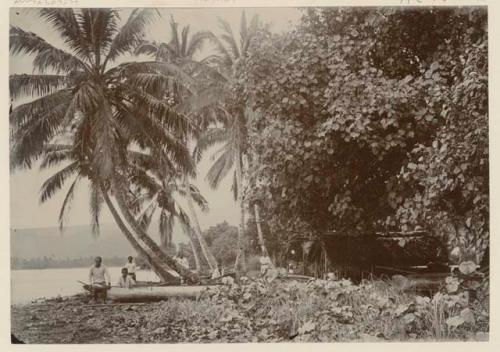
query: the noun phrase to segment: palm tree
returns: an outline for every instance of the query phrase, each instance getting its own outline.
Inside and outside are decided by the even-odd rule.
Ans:
[[[233,183],[232,187],[237,202],[240,208],[240,219],[238,229],[238,245],[235,266],[236,270],[246,271],[246,266],[244,242],[245,211],[243,191],[244,157],[247,148],[246,111],[245,105],[240,102],[231,89],[234,79],[236,66],[245,60],[248,55],[251,43],[260,27],[259,18],[255,15],[248,26],[245,13],[243,11],[240,24],[240,37],[238,42],[229,23],[219,18],[219,22],[223,32],[219,37],[213,35],[211,39],[218,53],[205,59],[206,63],[217,68],[220,74],[215,82],[198,95],[204,97],[197,103],[193,104],[193,109],[201,110],[211,105],[219,105],[218,123],[211,127],[199,138],[197,154],[218,144],[219,148],[213,156],[215,161],[207,174],[206,178],[211,188],[217,188],[222,180],[227,176],[234,166]]]
[[[145,54],[154,57],[156,61],[166,62],[177,66],[182,70],[195,77],[204,74],[206,67],[194,61],[193,58],[194,54],[200,51],[205,41],[213,37],[212,32],[200,31],[189,37],[189,26],[184,26],[180,35],[178,29],[178,24],[171,15],[170,27],[171,33],[171,40],[167,43],[160,43],[147,41],[143,41],[135,50],[135,55]],[[193,247],[193,250],[200,248],[201,252],[196,254],[197,257],[203,255],[210,269],[213,270],[217,267],[217,262],[210,250],[202,233],[195,208],[193,198],[197,195],[191,194],[192,187],[186,174],[184,178],[184,186],[187,191],[185,195],[187,202],[191,224],[184,223],[183,227],[187,235],[191,236],[193,231],[196,236],[198,244]],[[178,109],[183,110],[183,106],[182,102],[186,97],[186,95],[176,94],[171,94],[165,97],[170,101],[175,103],[175,97],[179,103],[175,105]],[[196,99],[197,95],[190,94],[192,99]],[[198,120],[198,124],[202,127],[203,121]],[[188,144],[187,137],[184,144]]]
[[[205,256],[206,267],[212,268],[203,250],[190,222],[190,218],[179,202],[178,197],[188,198],[193,202],[203,211],[208,211],[208,203],[197,188],[193,184],[188,184],[189,190],[186,190],[184,181],[179,183],[180,178],[175,170],[167,170],[160,164],[155,162],[157,158],[152,154],[134,151],[129,153],[133,161],[129,168],[129,173],[134,195],[132,207],[136,209],[137,217],[140,224],[146,229],[150,226],[152,219],[156,212],[159,212],[159,231],[163,249],[168,248],[172,242],[173,227],[175,222],[179,223],[189,238],[194,254],[197,272],[201,270],[203,266],[200,253]]]
[[[190,27],[188,26],[183,27],[180,34],[178,30],[178,25],[175,21],[172,15],[171,17],[170,26],[171,38],[168,43],[151,41],[143,41],[135,50],[136,55],[144,54],[154,57],[156,61],[161,61],[175,63],[180,65],[184,65],[193,60],[194,55],[202,49],[204,42],[212,37],[211,32],[205,31],[199,31],[190,36]]]
[[[162,163],[171,164],[187,173],[195,171],[189,153],[182,141],[196,130],[188,117],[174,111],[163,99],[155,94],[159,87],[189,90],[190,77],[172,65],[156,62],[133,62],[112,66],[121,55],[132,50],[142,41],[145,27],[155,17],[155,9],[134,9],[122,27],[118,28],[119,13],[112,9],[40,9],[40,16],[55,28],[67,44],[67,49],[56,48],[37,35],[16,27],[10,28],[10,51],[12,55],[23,54],[33,56],[33,75],[10,75],[10,97],[31,96],[35,99],[15,108],[10,115],[11,133],[11,162],[13,168],[30,167],[46,152],[53,153],[52,149],[46,150],[54,138],[72,128],[70,165],[61,170],[47,185],[47,198],[59,188],[68,175],[76,174],[90,179],[97,196],[98,190],[121,230],[136,249],[147,253],[153,267],[163,279],[169,279],[169,266],[192,280],[197,280],[196,276],[177,265],[173,259],[167,256],[138,224],[127,207],[126,195],[128,187],[125,171],[127,163],[127,147],[132,144],[154,150],[161,149]],[[118,209],[113,204],[110,195],[114,196]]]
[[[76,188],[81,181],[86,178],[90,180],[89,188],[90,198],[89,207],[91,215],[92,232],[96,235],[99,233],[99,218],[104,200],[100,187],[99,182],[95,182],[95,178],[92,172],[92,167],[90,162],[82,162],[78,161],[78,151],[75,151],[72,145],[64,144],[50,144],[45,147],[40,165],[40,169],[46,169],[53,168],[61,164],[66,165],[51,176],[42,184],[40,192],[40,202],[43,203],[52,197],[55,193],[61,189],[68,179],[73,178],[64,198],[59,214],[59,228],[63,230],[65,217],[70,209]],[[128,230],[123,233],[138,253],[146,258],[151,259],[147,250],[142,247],[134,236]],[[116,209],[112,209],[113,214],[117,213]],[[120,228],[125,225],[119,225]],[[120,221],[120,217],[116,220]]]

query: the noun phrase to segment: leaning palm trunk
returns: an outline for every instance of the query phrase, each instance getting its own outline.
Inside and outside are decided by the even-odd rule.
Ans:
[[[215,258],[209,249],[201,230],[197,216],[195,210],[191,193],[191,188],[188,181],[186,176],[185,181],[185,186],[187,191],[186,193],[186,197],[191,219],[193,223],[192,229],[197,238],[202,251],[211,271],[217,267],[217,262]]]
[[[202,253],[197,239],[196,236],[190,226],[186,224],[181,224],[182,227],[189,239],[195,261],[196,272],[200,272],[202,269],[201,260],[200,258]]]
[[[103,197],[115,221],[124,235],[131,244],[138,254],[145,257],[151,265],[156,273],[160,278],[161,280],[166,281],[174,278],[173,275],[168,272],[169,268],[161,264],[155,254],[148,248],[144,246],[138,238],[134,237],[133,233],[128,229],[127,225],[123,222],[121,217],[108,195],[104,187],[101,187]]]
[[[238,225],[238,244],[237,253],[235,263],[235,270],[238,274],[242,272],[245,273],[246,271],[246,263],[244,243],[244,229],[245,215],[244,208],[243,189],[242,182],[243,178],[241,157],[238,147],[238,152],[236,158],[236,171],[237,193],[237,202],[240,208],[240,221]]]
[[[159,246],[153,241],[147,233],[145,233],[137,221],[130,212],[123,196],[123,189],[122,191],[115,181],[115,190],[114,194],[119,208],[127,222],[140,240],[145,246],[149,248],[154,255],[152,265],[159,267],[167,267],[172,269],[191,282],[198,282],[199,280],[197,275],[188,269],[181,266],[172,258],[163,252]]]
[[[190,242],[191,248],[192,249],[195,262],[195,268],[196,272],[200,273],[202,269],[200,261],[200,259],[195,243],[192,238],[190,238]]]

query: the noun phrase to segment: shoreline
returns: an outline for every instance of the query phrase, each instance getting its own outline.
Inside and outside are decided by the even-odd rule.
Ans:
[[[161,302],[88,304],[88,296],[84,294],[48,299],[40,299],[29,303],[11,305],[11,333],[24,343],[48,344],[162,343],[200,343],[301,342],[383,342],[464,341],[487,341],[489,337],[489,314],[483,300],[468,303],[475,317],[474,322],[450,329],[444,319],[434,326],[429,320],[434,316],[433,307],[437,304],[447,311],[447,316],[456,315],[455,308],[446,308],[450,299],[454,300],[458,296],[437,294],[432,298],[402,292],[384,282],[376,282],[354,285],[345,280],[339,281],[316,280],[308,283],[274,281],[270,283],[259,281],[243,285],[221,286],[205,292],[198,299],[172,298]]]

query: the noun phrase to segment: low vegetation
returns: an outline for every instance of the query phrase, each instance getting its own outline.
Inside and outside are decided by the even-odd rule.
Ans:
[[[194,342],[310,342],[356,341],[463,340],[487,340],[489,336],[489,282],[487,276],[474,270],[473,264],[467,263],[460,266],[460,272],[446,279],[439,291],[430,295],[407,292],[397,282],[376,280],[364,281],[357,285],[348,280],[312,280],[308,282],[285,281],[278,278],[271,281],[264,279],[243,279],[242,283],[229,286],[215,286],[205,292],[196,301],[176,299],[157,303],[129,304],[87,305],[83,296],[39,302],[31,305],[13,307],[14,323],[13,331],[21,339],[31,343],[88,343],[137,342],[160,343]]]

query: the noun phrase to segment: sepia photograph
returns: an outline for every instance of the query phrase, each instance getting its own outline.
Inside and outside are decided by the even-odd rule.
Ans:
[[[9,183],[10,253],[10,344],[115,344],[240,343],[489,342],[490,334],[490,191],[488,6],[437,6],[441,2],[430,2],[432,6],[184,7],[10,7],[8,15]]]

